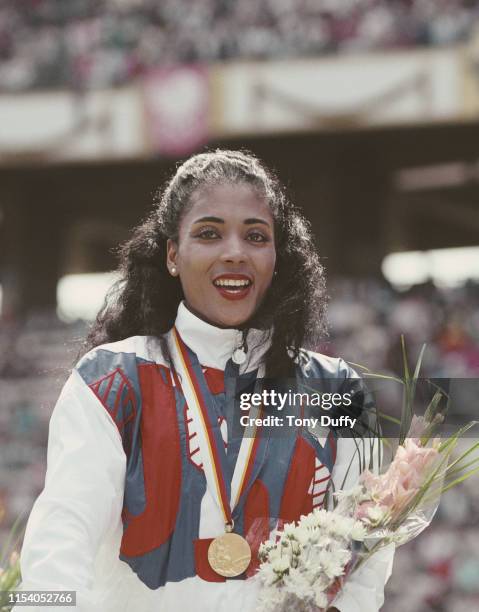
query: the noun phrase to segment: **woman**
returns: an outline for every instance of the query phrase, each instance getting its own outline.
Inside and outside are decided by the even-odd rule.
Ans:
[[[323,330],[325,288],[323,271],[306,221],[286,199],[276,179],[251,154],[221,150],[192,157],[182,165],[161,194],[153,212],[121,250],[121,278],[88,336],[88,351],[74,369],[61,394],[51,419],[46,483],[29,519],[22,555],[23,589],[64,589],[77,591],[77,608],[83,612],[132,610],[157,612],[194,609],[213,611],[255,610],[259,586],[254,576],[258,544],[278,522],[291,521],[323,504],[327,490],[342,483],[352,455],[352,446],[333,431],[322,437],[301,428],[288,436],[243,436],[235,434],[235,390],[262,377],[320,378],[341,390],[361,391],[356,374],[342,361],[306,351]],[[380,608],[392,556],[384,553],[373,558],[333,603],[338,610],[369,612]],[[245,551],[243,556],[228,548],[232,532]],[[357,479],[358,470],[349,470],[347,485]]]

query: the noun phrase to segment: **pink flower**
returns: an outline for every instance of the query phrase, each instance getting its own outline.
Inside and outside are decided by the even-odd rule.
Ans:
[[[356,511],[356,518],[366,520],[371,517],[371,506],[380,506],[389,516],[393,517],[399,513],[415,496],[424,482],[430,467],[439,454],[434,444],[432,448],[422,447],[418,439],[407,438],[404,445],[399,446],[394,459],[388,469],[384,474],[377,476],[366,470],[361,474],[360,480],[371,496],[371,500],[361,504]],[[373,516],[379,516],[376,512]]]
[[[356,519],[364,522],[367,524],[375,526],[381,524],[384,519],[389,513],[389,509],[386,505],[378,504],[372,501],[361,503],[356,510],[354,517]]]

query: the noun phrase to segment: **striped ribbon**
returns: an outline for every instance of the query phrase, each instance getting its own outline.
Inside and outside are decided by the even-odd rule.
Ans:
[[[233,525],[232,511],[238,503],[251,475],[258,438],[256,425],[246,429],[243,436],[231,483],[226,482],[225,475],[227,462],[224,445],[219,443],[215,437],[208,408],[208,400],[203,389],[207,390],[206,384],[201,384],[195,371],[187,348],[174,326],[169,342],[174,368],[179,375],[181,388],[194,422],[202,455],[203,465],[208,487],[222,513],[225,525]],[[249,413],[252,418],[260,417],[263,410],[254,408],[255,413]],[[202,374],[200,367],[198,374]]]

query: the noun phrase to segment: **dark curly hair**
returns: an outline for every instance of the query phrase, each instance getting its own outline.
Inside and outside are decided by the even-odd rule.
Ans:
[[[289,202],[276,176],[269,170],[250,152],[221,150],[194,155],[181,165],[163,190],[158,193],[153,211],[134,231],[130,239],[119,248],[120,262],[119,268],[120,278],[110,291],[87,337],[84,347],[85,351],[104,343],[120,340],[133,335],[146,335],[161,336],[173,326],[178,306],[183,297],[179,278],[170,276],[166,264],[166,239],[177,240],[180,222],[191,204],[192,195],[198,188],[221,183],[247,183],[268,201],[275,224],[276,274],[261,305],[253,317],[241,327],[246,331],[252,327],[271,329],[271,346],[266,355],[266,376],[283,376],[292,373],[292,359],[298,358],[300,348],[314,348],[325,330],[325,313],[326,299],[324,271],[317,253],[309,225],[297,208]]]

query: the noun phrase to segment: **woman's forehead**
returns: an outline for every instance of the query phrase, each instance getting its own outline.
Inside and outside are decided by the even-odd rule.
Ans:
[[[207,216],[219,217],[227,221],[255,217],[259,217],[271,222],[273,218],[270,206],[265,197],[255,188],[245,183],[221,183],[200,188],[193,193],[189,209],[185,216],[183,221],[194,222],[196,218]]]

